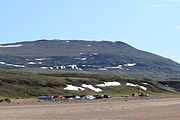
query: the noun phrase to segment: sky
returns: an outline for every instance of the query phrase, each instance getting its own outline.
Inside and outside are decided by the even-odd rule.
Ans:
[[[17,42],[24,41],[31,41],[43,39],[53,40],[51,39],[72,40],[94,40],[99,41],[103,40],[112,41],[121,41],[131,45],[136,48],[146,51],[154,53],[164,57],[169,58],[179,63],[180,63],[180,0],[0,0],[0,44]]]

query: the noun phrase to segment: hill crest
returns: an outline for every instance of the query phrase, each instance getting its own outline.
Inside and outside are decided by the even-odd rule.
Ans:
[[[180,77],[180,64],[177,63],[169,59],[147,52],[139,50],[123,42],[119,41],[112,42],[110,41],[94,41],[72,40],[39,40],[37,41],[20,42],[9,44],[4,44],[0,45],[0,52],[1,50],[0,59],[0,68],[5,69],[11,69],[24,68],[28,69],[30,68],[54,70],[69,70],[86,71],[95,72],[112,73],[122,75],[142,76],[150,78],[165,79],[177,77]]]

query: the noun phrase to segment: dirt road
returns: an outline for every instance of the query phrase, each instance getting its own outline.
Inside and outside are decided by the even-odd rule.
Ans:
[[[59,104],[43,105],[31,105],[9,106],[0,106],[0,120],[180,120],[180,98],[167,98],[165,99],[158,99],[142,100],[120,101],[107,102],[85,103],[63,103]]]

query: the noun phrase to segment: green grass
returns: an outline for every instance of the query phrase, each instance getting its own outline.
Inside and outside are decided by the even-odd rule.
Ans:
[[[147,93],[151,96],[177,96],[175,95],[179,96],[180,94],[179,92],[164,92],[160,93],[154,92],[149,92]]]
[[[127,95],[131,96],[133,92],[134,93],[138,92],[139,88],[127,86],[125,85],[127,82],[135,84],[142,85],[148,88],[147,94],[148,93],[152,93],[152,95],[157,95],[154,93],[164,93],[166,94],[168,92],[173,94],[176,91],[172,88],[171,88],[163,86],[157,82],[149,79],[139,77],[121,76],[109,74],[99,74],[77,73],[67,73],[69,72],[64,73],[42,74],[39,75],[26,72],[16,71],[0,70],[0,96],[11,97],[23,97],[21,98],[34,97],[48,95],[75,95],[73,94],[82,95],[87,95],[94,94],[92,95],[104,94],[108,94],[111,96],[115,97],[119,97],[123,95]],[[94,91],[87,89],[84,91],[73,91],[63,90],[64,86],[65,88],[67,83],[68,84],[76,86],[80,86],[83,84],[90,84],[96,87],[96,84],[107,82],[111,81],[117,81],[121,83],[123,85],[116,87],[106,87],[102,88],[103,92],[99,93],[95,93]],[[142,84],[144,83],[148,83],[148,86]]]
[[[12,97],[0,96],[0,99],[15,99],[15,97]]]
[[[112,87],[107,87],[103,88],[103,91],[108,94],[111,94],[112,96],[117,95],[115,96],[120,95],[118,96],[126,95],[130,95],[135,92],[138,92],[138,89],[135,87],[128,86],[122,85],[123,86],[118,87],[120,86]]]

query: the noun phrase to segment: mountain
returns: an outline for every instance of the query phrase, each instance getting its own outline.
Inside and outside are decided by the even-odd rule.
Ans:
[[[21,42],[9,44],[4,44],[0,45],[0,68],[3,69],[34,69],[34,68],[50,70],[56,70],[63,71],[61,70],[74,71],[85,71],[105,73],[112,73],[120,75],[142,76],[144,77],[156,79],[166,79],[180,77],[180,64],[177,63],[169,59],[147,52],[139,50],[123,42],[118,41],[114,42],[106,41],[94,41],[72,40],[37,40],[39,41]]]

